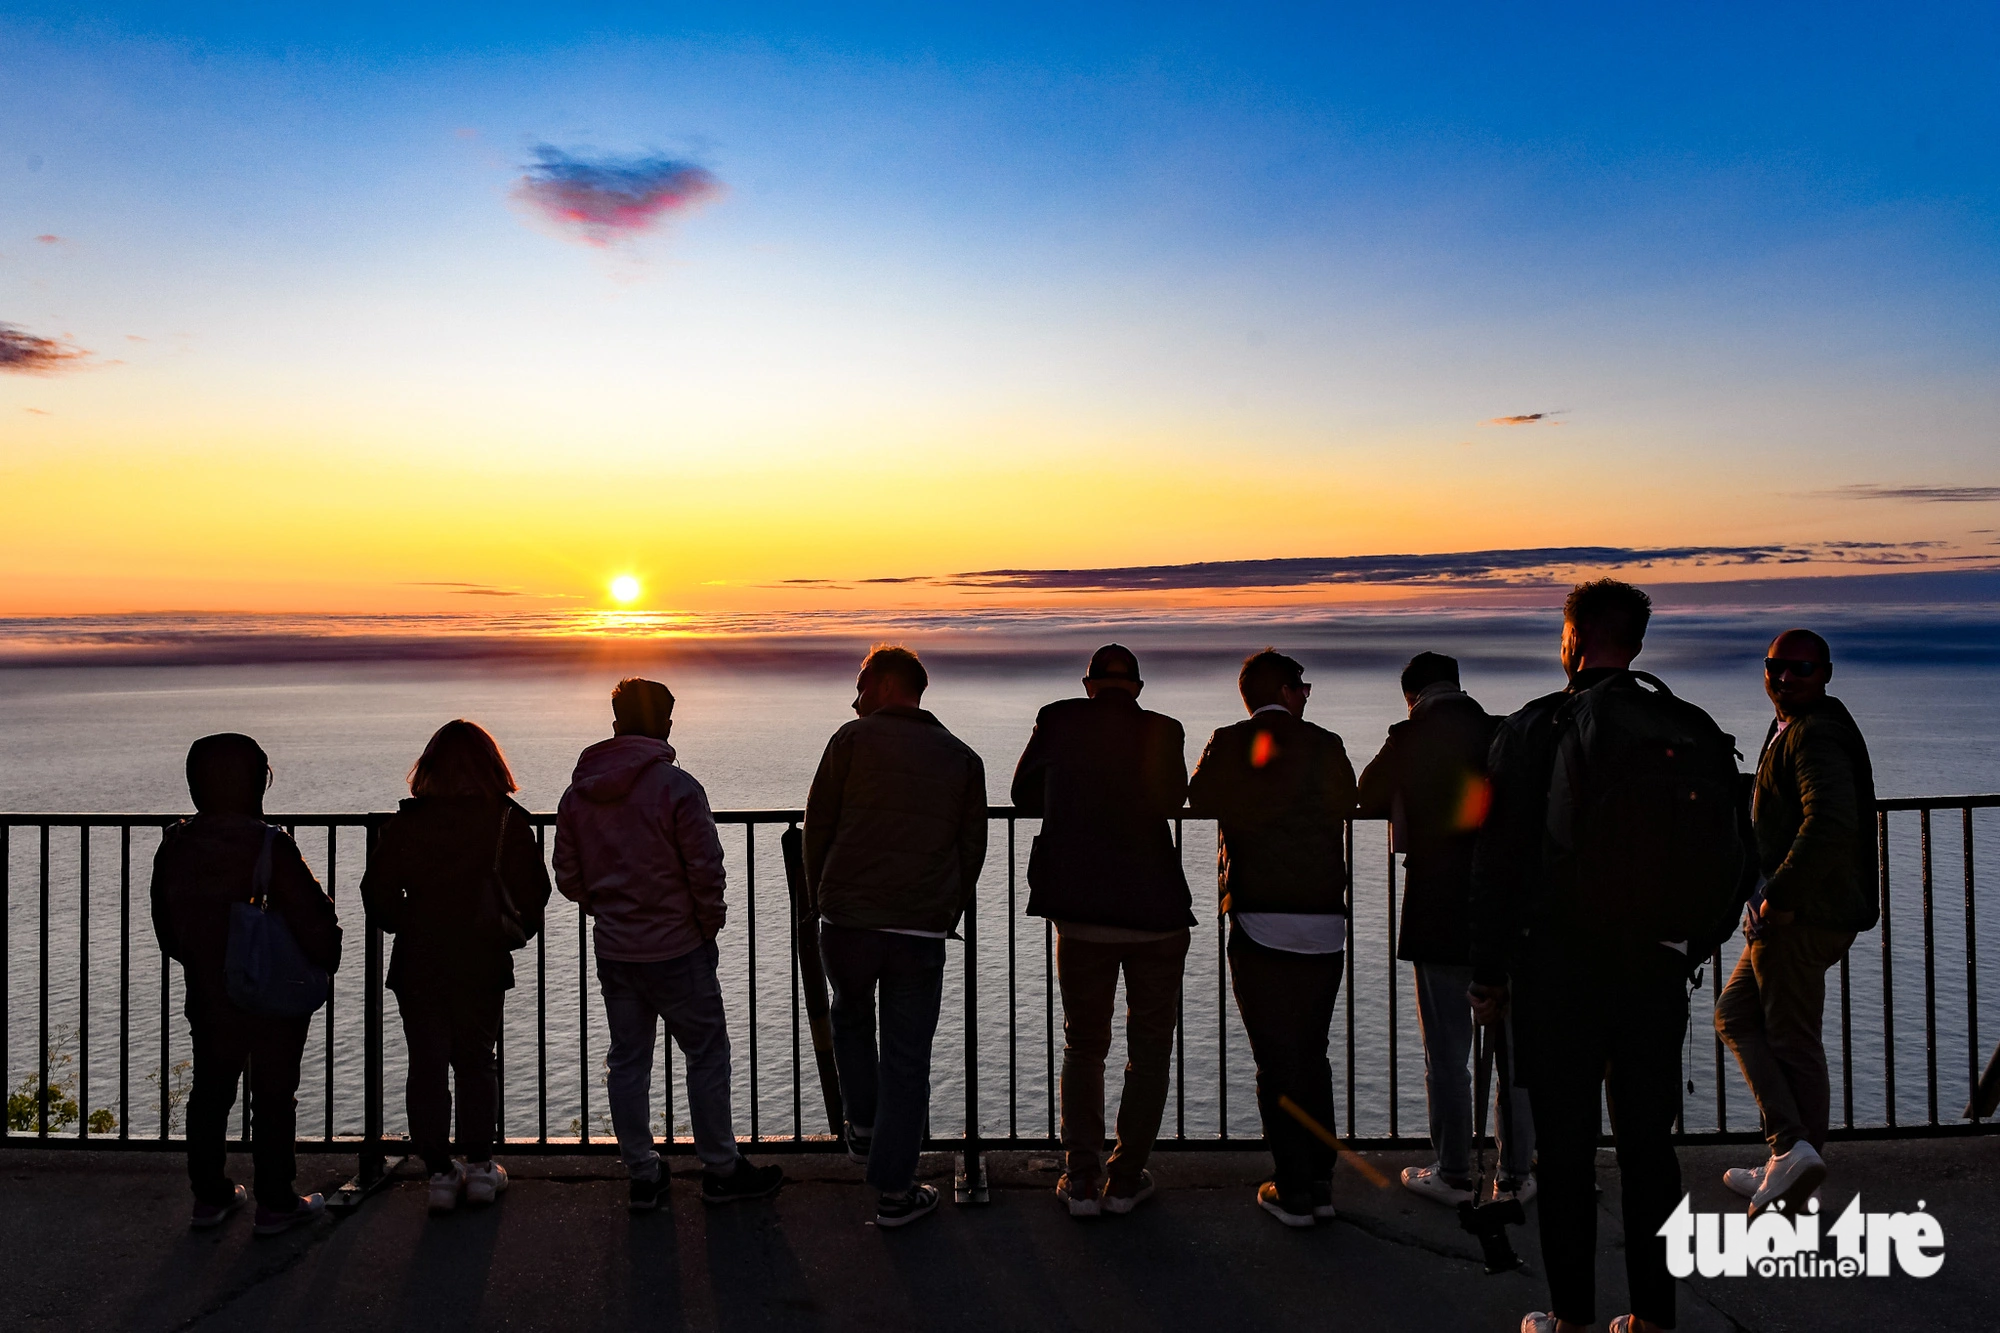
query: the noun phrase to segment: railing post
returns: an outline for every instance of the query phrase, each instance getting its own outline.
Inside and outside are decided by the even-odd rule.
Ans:
[[[1886,1124],[1893,1128],[1897,1123],[1892,947],[1890,873],[1887,811],[1877,811],[1880,937],[1883,1023],[1884,1077]]]
[[[382,933],[372,922],[365,929],[363,1018],[364,1032],[364,1119],[359,1176],[363,1190],[372,1189],[383,1177],[387,1161],[383,1145],[384,1100],[383,988]],[[379,831],[373,821],[366,827],[366,855],[371,863]]]
[[[1935,968],[1931,810],[1927,807],[1920,812],[1923,949],[1925,992],[1925,1020],[1928,1124],[1935,1126],[1938,1122],[1937,1047],[1935,991]]]
[[[1975,911],[1973,810],[1969,805],[1962,810],[1964,902],[1965,916],[1966,1011],[1969,1069],[1969,1104],[1974,1112],[1973,1119],[1978,1120],[1977,1092],[1981,1074],[1978,1024],[1976,948],[1977,934]]]
[[[977,932],[977,888],[968,897],[963,920],[964,984],[965,1119],[964,1146],[955,1181],[954,1199],[957,1204],[984,1204],[990,1202],[986,1170],[981,1157],[978,1082]]]

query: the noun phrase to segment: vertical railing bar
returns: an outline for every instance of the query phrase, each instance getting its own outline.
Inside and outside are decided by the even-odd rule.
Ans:
[[[120,1009],[118,1134],[121,1140],[129,1140],[130,976],[131,965],[130,950],[130,824],[120,827]]]
[[[78,948],[79,970],[78,1063],[77,1068],[78,1138],[89,1138],[90,1002],[90,945],[91,927],[90,904],[90,826],[86,823],[79,828],[79,905]]]
[[[537,935],[536,1013],[538,1086],[538,1142],[548,1143],[548,1076],[546,1020],[547,1016],[547,968],[546,959],[547,923]],[[536,829],[538,855],[546,862],[546,825],[538,822]]]
[[[1927,806],[1920,810],[1923,945],[1928,1124],[1938,1124],[1938,1097],[1936,1063],[1935,961],[1933,907],[1933,863],[1931,825],[1931,809]]]
[[[324,1027],[324,1142],[331,1144],[335,1131],[335,1004],[337,985],[337,973],[330,980],[327,999],[321,1017]],[[330,900],[335,898],[337,881],[337,827],[329,823],[327,830],[327,871],[326,890]]]
[[[1218,1075],[1218,1137],[1225,1142],[1230,1138],[1228,1112],[1228,1059],[1227,1052],[1228,996],[1227,926],[1226,913],[1219,911],[1216,918],[1217,960],[1217,1010],[1218,1018],[1217,1041]]]
[[[1186,1138],[1186,1069],[1187,1041],[1185,1027],[1185,984],[1177,990],[1174,1059],[1176,1103],[1176,1139],[1183,1142]],[[1180,852],[1179,825],[1178,821],[1176,825],[1177,834],[1176,849]],[[1011,828],[1010,824],[1010,855],[1011,851]]]
[[[1716,1128],[1718,1132],[1727,1132],[1727,1122],[1725,1046],[1718,1031],[1713,1034],[1714,1050],[1716,1112]],[[1718,945],[1711,959],[1710,974],[1712,1009],[1718,1004],[1723,985],[1721,945]]]
[[[1853,1071],[1853,1056],[1851,1022],[1851,988],[1850,949],[1843,952],[1840,962],[1841,990],[1841,1038],[1843,1061],[1843,1110],[1845,1127],[1852,1130],[1854,1123]]]
[[[803,1140],[802,1056],[800,1023],[801,983],[799,959],[798,914],[796,905],[788,904],[790,973],[791,977],[790,987],[793,1099],[793,1141],[798,1142]]]
[[[365,926],[363,992],[364,1085],[363,1136],[359,1175],[365,1187],[380,1180],[387,1166],[383,1144],[385,1095],[384,1080],[383,931],[372,923]],[[372,821],[365,825],[364,846],[364,871],[372,862],[380,827]]]
[[[760,1140],[759,1052],[759,1030],[757,1006],[757,971],[754,824],[745,822],[747,930],[747,962],[750,1063],[750,1141],[754,1144]]]
[[[1972,808],[1968,805],[1962,809],[1963,866],[1965,922],[1966,1002],[1969,1082],[1969,1100],[1973,1105],[1975,1124],[1982,1118],[1978,1113],[1977,1090],[1980,1075],[1979,1052],[1976,950],[1977,943],[1974,878],[1974,833]]]
[[[985,1194],[982,1179],[978,1076],[978,1037],[977,896],[976,892],[967,895],[962,924],[964,965],[964,1075],[965,1101],[962,1167],[964,1184],[961,1202],[982,1202]]]
[[[1053,922],[1044,917],[1044,942],[1045,964],[1044,975],[1046,1083],[1047,1136],[1053,1142],[1057,1140],[1056,1111],[1058,1090],[1055,1069],[1054,1015],[1055,989],[1053,955]]]
[[[1389,1138],[1399,1137],[1397,966],[1396,868],[1393,837],[1384,837],[1390,849],[1386,856],[1387,944],[1387,1000],[1389,1099]],[[1351,1117],[1349,1129],[1353,1133]]]
[[[46,1139],[48,1135],[48,1115],[49,1089],[48,1072],[49,1036],[49,1005],[48,1001],[49,967],[50,853],[50,827],[44,823],[40,829],[40,856],[39,873],[40,895],[39,962],[39,1062],[37,1126],[38,1137]]]
[[[159,1139],[163,1143],[169,1139],[171,1126],[170,1077],[169,1065],[170,1025],[170,989],[171,967],[169,956],[162,950],[159,960],[160,996],[159,1015],[159,1088],[160,1098]]]
[[[1356,950],[1351,939],[1346,950],[1347,1052],[1346,1093],[1347,1133],[1355,1134],[1357,1097],[1356,1078],[1356,1016],[1354,1003]],[[1350,925],[1353,920],[1354,870],[1354,821],[1350,818],[1343,821],[1345,904]]]
[[[11,825],[0,820],[0,1090],[12,1086],[9,1046],[11,970],[10,964],[11,868]],[[0,1143],[4,1143],[11,1135],[11,1128],[6,1116],[0,1114]]]
[[[589,917],[580,904],[577,915],[579,1024],[580,1096],[579,1138],[582,1145],[590,1144],[589,1046],[587,989]]]
[[[1008,1036],[1009,1140],[1018,1140],[1018,1046],[1016,872],[1016,819],[1010,815],[1006,821],[1007,843],[1007,879]]]
[[[1878,811],[1878,858],[1885,1098],[1887,1126],[1894,1127],[1897,1123],[1897,1108],[1896,1104],[1891,909],[1891,877],[1889,855],[1887,811]]]
[[[495,1077],[495,1120],[493,1128],[496,1147],[506,1143],[506,1001],[510,991],[502,991],[495,1037],[496,1066]],[[331,865],[334,829],[329,826],[329,862]],[[329,1002],[328,1015],[331,1032],[331,1006]],[[508,965],[512,968],[511,957]]]

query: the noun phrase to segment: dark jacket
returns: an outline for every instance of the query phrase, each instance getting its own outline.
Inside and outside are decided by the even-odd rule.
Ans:
[[[1218,888],[1227,911],[1346,915],[1345,824],[1355,808],[1355,776],[1340,736],[1281,710],[1270,710],[1214,732],[1188,785],[1191,814],[1219,821]]]
[[[1085,924],[1163,931],[1194,925],[1190,894],[1168,822],[1179,815],[1187,788],[1183,729],[1175,719],[1144,710],[1126,690],[1106,689],[1095,698],[1061,700],[1042,709],[1012,781],[1012,800],[1022,814],[1044,820],[1030,855],[1028,914]]]
[[[486,900],[498,849],[501,877],[529,938],[541,930],[551,886],[527,813],[513,801],[472,796],[407,798],[381,829],[360,889],[370,923],[397,936],[385,984],[391,989],[505,990],[514,986],[513,956],[499,939],[482,933],[492,925],[491,906]],[[501,810],[507,810],[505,841],[501,844]]]
[[[1476,983],[1504,985],[1521,957],[1528,932],[1544,926],[1561,926],[1541,919],[1546,886],[1545,836],[1549,794],[1560,737],[1557,717],[1574,692],[1584,690],[1616,672],[1615,668],[1600,668],[1577,673],[1565,690],[1538,698],[1503,720],[1495,733],[1488,764],[1491,799],[1487,817],[1476,840],[1471,883],[1471,962]]]
[[[1859,728],[1841,701],[1829,695],[1778,730],[1775,719],[1766,738],[1756,774],[1753,811],[1760,870],[1765,874],[1765,899],[1772,907],[1797,913],[1801,921],[1835,931],[1861,931],[1874,927],[1878,916],[1875,794],[1870,757]]]
[[[556,886],[565,897],[580,903],[593,918],[593,943],[599,957],[614,961],[657,962],[686,956],[719,934],[726,921],[724,858],[711,810],[703,786],[676,763],[676,750],[665,740],[629,733],[596,743],[583,750],[560,802],[553,860]]]
[[[830,739],[810,788],[805,817],[803,849],[808,889],[816,913],[835,926],[858,929],[953,930],[970,900],[986,855],[988,809],[983,761],[926,710],[890,706],[843,725]]]
[[[1470,962],[1470,890],[1474,850],[1489,796],[1486,771],[1494,734],[1500,723],[1466,693],[1451,691],[1422,697],[1407,720],[1392,725],[1382,749],[1361,775],[1359,791],[1360,816],[1393,820],[1396,849],[1404,853],[1406,875],[1396,956],[1405,961],[1462,966]]]
[[[155,931],[163,952],[183,964],[186,982],[185,1013],[191,1019],[220,1012],[242,1015],[227,999],[225,972],[231,905],[251,900],[254,873],[267,826],[255,816],[203,814],[166,828],[154,860],[150,900]],[[332,901],[322,890],[291,837],[280,831],[274,839],[269,894],[270,906],[280,913],[309,962],[330,972],[338,969],[342,936]]]

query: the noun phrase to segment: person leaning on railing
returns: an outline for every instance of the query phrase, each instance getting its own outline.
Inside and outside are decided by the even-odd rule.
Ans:
[[[447,722],[433,735],[407,777],[411,794],[381,829],[360,890],[371,923],[397,937],[385,985],[396,994],[408,1051],[406,1096],[410,1135],[430,1174],[428,1206],[433,1214],[450,1213],[462,1197],[471,1205],[490,1205],[508,1185],[507,1172],[492,1159],[498,1123],[496,1048],[505,993],[514,986],[513,953],[541,931],[550,884],[528,813],[509,797],[518,788],[499,746],[483,728],[463,719]],[[459,1161],[453,1158],[451,1136],[452,1075],[456,1074]]]
[[[939,1191],[914,1180],[928,1120],[932,1047],[941,1007],[946,938],[961,920],[985,860],[988,825],[984,766],[977,754],[920,705],[929,677],[918,656],[903,647],[877,646],[856,676],[855,718],[829,740],[810,787],[803,830],[803,855],[809,910],[821,918],[820,952],[830,986],[835,1061],[846,1120],[842,1134],[850,1159],[866,1165],[866,1180],[878,1190],[876,1225],[893,1229],[913,1222],[938,1208]]]
[[[193,1084],[188,1103],[186,1139],[189,1176],[195,1199],[190,1225],[200,1229],[218,1225],[245,1202],[245,1192],[225,1175],[227,1122],[247,1060],[250,1070],[256,1232],[274,1235],[322,1213],[323,1197],[295,1193],[296,1092],[311,1015],[284,1017],[248,1012],[231,1000],[226,973],[233,908],[255,897],[261,877],[269,910],[279,914],[308,963],[331,974],[340,961],[342,933],[333,906],[288,835],[264,823],[262,797],[273,776],[265,751],[249,736],[225,732],[195,740],[187,755],[187,781],[197,814],[166,829],[156,856],[150,893],[153,924],[163,952],[183,965],[186,1016],[192,1035]]]
[[[1830,1086],[1822,1033],[1826,972],[1843,958],[1858,932],[1874,928],[1879,910],[1874,890],[1877,868],[1872,767],[1865,740],[1845,705],[1825,692],[1833,670],[1827,642],[1812,631],[1795,629],[1779,635],[1766,652],[1765,686],[1776,712],[1766,737],[1755,780],[1754,820],[1762,881],[1745,914],[1746,947],[1715,1008],[1715,1028],[1736,1055],[1757,1104],[1771,1157],[1758,1168],[1730,1168],[1724,1184],[1750,1198],[1753,1213],[1781,1200],[1796,1213],[1826,1177],[1822,1158],[1830,1119]]]
[[[785,1182],[781,1166],[753,1166],[737,1149],[731,1102],[731,1049],[718,978],[717,936],[726,922],[724,856],[702,784],[677,765],[671,734],[674,697],[660,682],[628,677],[611,692],[614,736],[584,749],[559,804],[553,863],[557,888],[592,916],[597,971],[610,1034],[606,1083],[612,1121],[628,1176],[628,1206],[637,1213],[656,1210],[669,1185],[651,1133],[650,1074],[660,1023],[685,1054],[685,1079],[696,1154],[703,1165],[701,1192],[704,1202],[716,1204],[774,1196]]]
[[[1355,806],[1355,775],[1340,736],[1303,720],[1311,690],[1299,662],[1268,648],[1246,659],[1239,674],[1239,692],[1250,718],[1213,733],[1188,787],[1191,813],[1220,823],[1220,899],[1231,920],[1227,951],[1233,988],[1256,1065],[1258,1108],[1274,1161],[1274,1180],[1260,1186],[1255,1201],[1284,1225],[1302,1229],[1335,1217],[1331,1182],[1336,1153],[1321,1137],[1334,1131],[1335,1109],[1328,1040],[1348,945],[1344,832]]]

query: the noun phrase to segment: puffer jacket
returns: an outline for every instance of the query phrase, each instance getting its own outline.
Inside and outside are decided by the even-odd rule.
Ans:
[[[947,932],[954,929],[973,891],[987,852],[987,800],[983,762],[926,710],[893,705],[846,724],[831,737],[809,791],[803,838],[808,889],[814,910],[833,926]]]
[[[1341,915],[1347,914],[1344,832],[1355,806],[1355,776],[1340,736],[1275,708],[1213,733],[1187,789],[1192,815],[1219,820],[1219,890],[1233,912]]]
[[[405,799],[381,830],[360,890],[371,922],[397,937],[385,984],[390,990],[504,990],[514,986],[512,955],[496,933],[481,936],[481,927],[491,927],[495,905],[486,900],[496,860],[508,895],[530,940],[541,930],[551,884],[527,812],[512,800],[475,796],[430,796]],[[507,811],[502,842],[502,811]]]
[[[163,952],[183,964],[186,988],[184,1013],[192,1020],[219,1011],[240,1013],[228,999],[225,970],[232,904],[251,901],[253,878],[268,826],[256,816],[201,814],[167,828],[155,857],[150,894],[154,928]],[[339,966],[342,936],[332,901],[321,888],[291,837],[280,830],[273,839],[269,899],[309,961],[331,973]]]
[[[1760,758],[1755,782],[1753,813],[1760,868],[1765,874],[1765,899],[1774,908],[1796,912],[1800,920],[1831,930],[1860,932],[1874,927],[1878,918],[1875,794],[1871,760],[1859,727],[1840,700],[1827,695],[1779,730],[1774,720]]]
[[[560,803],[553,864],[558,891],[583,905],[594,919],[593,941],[599,956],[612,961],[653,962],[682,957],[715,936],[725,923],[723,854],[706,794],[700,783],[676,765],[676,751],[664,740],[625,734],[594,744],[582,753]]]

